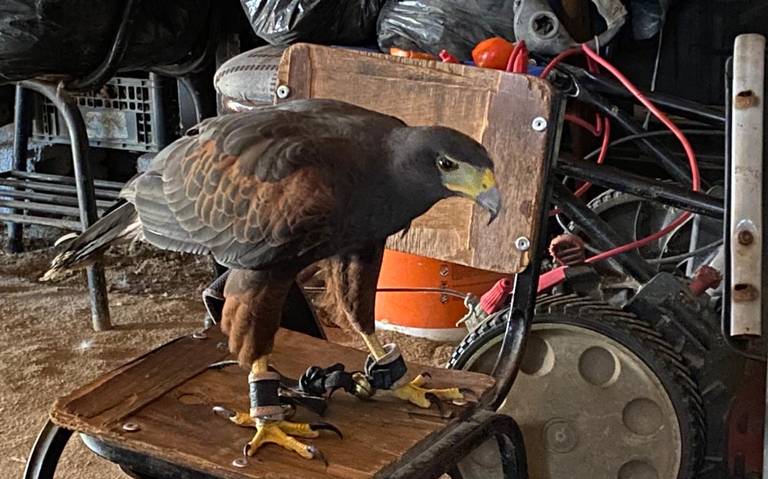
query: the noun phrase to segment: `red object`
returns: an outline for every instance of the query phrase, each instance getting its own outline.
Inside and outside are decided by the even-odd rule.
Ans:
[[[585,245],[583,240],[578,236],[571,234],[563,234],[556,237],[550,242],[549,251],[552,258],[559,264],[565,266],[573,266],[583,264],[586,259]]]
[[[440,51],[439,56],[443,63],[453,63],[457,64],[460,63],[459,59],[453,55],[448,52],[448,51],[444,49]]]
[[[503,274],[481,270],[461,265],[391,250],[385,250],[378,285],[378,289],[399,288],[433,288],[454,290],[479,296],[489,290],[498,280],[507,277]],[[399,292],[379,291],[376,298],[375,311],[376,321],[396,327],[402,331],[418,331],[429,334],[430,330],[439,334],[441,330],[456,329],[460,337],[462,327],[457,328],[456,323],[466,312],[463,300],[453,296],[438,294],[434,292],[405,291]],[[435,335],[434,339],[441,339]]]
[[[566,50],[562,52],[555,57],[553,59],[544,69],[540,74],[540,78],[547,78],[553,69],[560,63],[567,58],[582,53],[582,51],[578,48],[571,48],[573,49]]]
[[[716,288],[722,280],[722,276],[719,271],[709,266],[705,265],[698,269],[689,285],[689,288],[694,296],[699,296],[707,290],[711,288]]]
[[[605,117],[603,120],[603,135],[600,152],[597,160],[597,164],[603,164],[607,156],[608,148],[610,143],[611,127],[610,121]],[[580,197],[590,189],[592,185],[590,182],[586,182],[575,191],[575,196]]]
[[[495,283],[496,284],[480,298],[479,307],[487,314],[491,314],[499,310],[504,305],[506,297],[513,291],[514,285],[513,281],[508,278],[504,278]]]
[[[565,271],[566,267],[559,267],[540,275],[537,290],[539,294],[546,291],[560,283],[565,280]]]
[[[480,67],[505,70],[516,46],[501,37],[494,37],[485,40],[477,44],[472,52],[472,57],[475,64]]]
[[[673,122],[660,110],[628,79],[615,67],[583,43],[581,48],[584,54],[597,65],[601,66],[610,72],[628,90],[660,121],[677,137],[684,149],[689,161],[692,179],[692,191],[700,191],[700,178],[698,164],[695,153],[690,143],[677,125]],[[682,214],[661,230],[649,236],[601,253],[587,259],[586,263],[595,263],[646,245],[667,235],[682,225],[692,216],[687,212]],[[539,293],[550,288],[564,280],[565,276],[564,271],[566,267],[562,266],[541,275],[539,282]]]
[[[416,51],[404,50],[397,48],[392,47],[389,51],[390,55],[408,58],[412,58],[430,60],[435,60],[434,56],[430,54]]]

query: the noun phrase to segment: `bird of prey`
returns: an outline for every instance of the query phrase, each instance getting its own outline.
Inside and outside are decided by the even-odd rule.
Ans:
[[[267,365],[286,296],[298,273],[318,260],[328,259],[332,265],[328,285],[337,297],[340,312],[362,336],[371,353],[367,370],[385,373],[383,387],[421,407],[430,407],[429,393],[441,399],[461,399],[459,389],[427,389],[421,376],[411,381],[397,346],[381,344],[374,335],[374,305],[376,288],[386,237],[402,230],[441,199],[456,196],[467,197],[490,211],[493,220],[501,206],[490,157],[480,144],[460,132],[444,127],[409,127],[399,119],[342,102],[329,100],[302,100],[206,119],[155,156],[148,170],[132,179],[120,193],[124,201],[74,240],[54,260],[46,277],[83,265],[117,240],[138,238],[165,250],[210,255],[230,269],[224,290],[222,329],[228,336],[229,348],[243,367],[249,368],[251,411],[232,414],[231,421],[258,430],[245,449],[251,455],[264,443],[275,443],[308,458],[318,457],[318,450],[291,437],[316,437],[320,432],[309,425],[285,421],[278,397],[279,378]]]

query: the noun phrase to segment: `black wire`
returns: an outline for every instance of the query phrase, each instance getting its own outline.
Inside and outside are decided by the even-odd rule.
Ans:
[[[688,259],[699,254],[707,252],[711,250],[715,249],[723,244],[723,240],[718,240],[714,242],[692,251],[673,256],[671,256],[655,259],[648,260],[648,263],[653,264],[663,264],[674,263],[679,261],[683,261]]]
[[[645,133],[625,136],[612,142],[608,145],[608,148],[614,147],[628,142],[646,138],[662,136],[668,136],[673,135],[673,132],[666,130],[660,130]],[[720,130],[710,130],[691,129],[682,131],[685,135],[699,136],[724,136],[726,131]],[[602,148],[598,148],[584,157],[584,161],[598,156]]]

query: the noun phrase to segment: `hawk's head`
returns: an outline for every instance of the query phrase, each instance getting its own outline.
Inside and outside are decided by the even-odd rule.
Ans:
[[[446,127],[408,127],[399,136],[399,143],[395,148],[400,150],[397,175],[408,175],[407,182],[413,187],[421,186],[425,191],[440,192],[440,197],[460,196],[469,198],[490,212],[492,222],[501,210],[501,198],[493,171],[493,163],[484,147],[467,135]]]

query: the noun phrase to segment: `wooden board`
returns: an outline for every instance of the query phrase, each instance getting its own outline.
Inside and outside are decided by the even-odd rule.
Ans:
[[[522,272],[529,262],[528,254],[515,250],[514,241],[521,236],[534,242],[538,232],[538,213],[543,206],[544,165],[554,156],[560,111],[560,101],[549,83],[531,76],[511,74],[493,70],[306,44],[296,44],[285,50],[278,72],[278,82],[291,88],[288,100],[303,98],[328,98],[341,100],[398,117],[410,125],[443,125],[457,129],[483,143],[494,160],[503,202],[503,210],[494,224],[487,226],[488,215],[468,200],[452,199],[441,202],[415,222],[405,237],[393,236],[387,244],[390,248],[488,270],[510,273]],[[543,131],[535,131],[531,125],[537,117],[543,118],[550,125]]]
[[[403,453],[443,426],[449,420],[439,416],[437,409],[423,410],[389,396],[363,402],[340,391],[334,395],[324,420],[337,425],[345,434],[344,440],[330,434],[308,441],[321,449],[328,459],[328,467],[319,461],[309,461],[275,446],[266,446],[243,469],[232,466],[232,461],[241,456],[242,446],[253,436],[253,430],[238,427],[211,413],[212,405],[222,405],[231,409],[248,410],[247,372],[237,367],[215,370],[207,369],[208,364],[228,358],[226,339],[218,330],[211,330],[207,339],[181,338],[105,375],[96,381],[58,400],[51,414],[54,423],[124,448],[224,478],[367,478],[398,459]],[[340,361],[351,370],[362,368],[366,353],[282,329],[277,335],[275,350],[271,358],[273,365],[286,376],[298,377],[311,365],[327,366]],[[472,389],[478,396],[493,385],[493,380],[485,375],[410,364],[412,372],[430,371],[434,387],[460,386]],[[300,410],[294,421],[315,421],[321,419],[305,410]],[[121,425],[131,421],[141,426],[138,432],[124,432]]]

